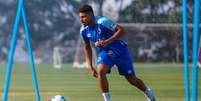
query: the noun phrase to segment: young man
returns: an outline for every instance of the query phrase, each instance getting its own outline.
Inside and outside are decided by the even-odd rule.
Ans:
[[[82,38],[84,43],[83,44],[84,51],[88,65],[91,70],[94,77],[98,78],[100,89],[104,98],[105,101],[111,101],[110,98],[109,88],[108,83],[106,76],[106,74],[110,71],[114,64],[118,67],[119,74],[125,77],[129,83],[144,92],[147,97],[148,101],[156,101],[152,91],[150,88],[146,87],[144,83],[139,79],[136,76],[132,65],[133,61],[132,61],[130,53],[129,53],[127,45],[121,40],[120,41],[120,37],[124,35],[124,33],[123,28],[109,19],[105,17],[95,16],[94,15],[92,7],[88,5],[83,5],[79,10],[80,21],[81,21],[82,26],[80,32]],[[95,45],[98,49],[97,70],[93,67],[92,54],[92,50],[90,44],[90,43]]]

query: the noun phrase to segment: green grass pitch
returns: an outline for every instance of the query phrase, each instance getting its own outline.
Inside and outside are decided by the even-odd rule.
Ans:
[[[59,69],[53,69],[52,65],[44,64],[40,65],[36,67],[41,98],[41,101],[47,101],[49,97],[59,94],[64,96],[70,101],[103,101],[102,97],[99,90],[97,80],[89,74],[87,69],[78,69],[72,68],[72,65],[70,64],[63,65],[63,68]],[[148,86],[152,88],[157,98],[157,101],[185,101],[184,88],[184,76],[183,72],[184,72],[182,64],[166,64],[160,63],[156,64],[138,63],[135,66],[135,70],[138,77],[144,81]],[[14,64],[13,67],[8,97],[8,101],[36,101],[35,91],[34,91],[31,68],[29,64]],[[113,67],[112,74],[107,75],[109,80],[111,96],[113,101],[146,101],[144,94],[134,87],[130,86],[124,78],[124,77],[118,75],[117,69]],[[2,95],[4,83],[5,69],[5,64],[0,69],[0,101],[2,100]],[[201,92],[200,94],[201,89],[200,84],[201,86],[201,78],[199,78],[199,89],[198,100],[201,100]],[[199,77],[201,77],[201,73],[199,73]]]

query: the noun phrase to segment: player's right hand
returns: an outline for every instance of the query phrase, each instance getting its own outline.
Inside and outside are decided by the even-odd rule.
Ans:
[[[98,75],[96,69],[92,68],[92,73],[93,77],[98,78]]]
[[[103,48],[104,47],[108,45],[107,41],[105,40],[100,40],[96,42],[95,41],[95,46]]]

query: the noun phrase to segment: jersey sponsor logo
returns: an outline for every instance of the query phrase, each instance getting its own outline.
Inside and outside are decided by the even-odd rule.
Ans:
[[[92,37],[91,33],[87,33],[87,37]]]

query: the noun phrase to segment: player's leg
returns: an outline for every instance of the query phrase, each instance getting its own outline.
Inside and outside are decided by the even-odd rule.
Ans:
[[[127,66],[126,64],[124,65],[118,66],[118,68],[120,75],[126,76],[125,77],[129,83],[140,90],[145,93],[146,96],[148,101],[156,101],[155,98],[155,97],[151,89],[147,87],[143,81],[135,76],[134,70],[133,70],[133,66],[131,66],[133,64],[128,63],[127,62]],[[133,71],[134,72],[130,72],[129,74],[129,71]],[[130,64],[130,66],[129,66],[128,64]]]
[[[201,50],[200,52],[201,48],[201,37],[200,35],[199,42],[198,55],[198,67],[201,68],[201,58],[200,54]]]
[[[133,75],[131,76],[125,76],[125,77],[130,84],[136,87],[142,91],[145,92],[146,88],[147,88],[142,80]]]
[[[146,86],[142,80],[133,75],[134,76],[125,76],[125,77],[130,84],[136,87],[140,90],[146,94],[147,98],[148,101],[156,101],[155,98],[155,97],[152,90]]]
[[[109,70],[107,66],[108,65],[103,64],[99,64],[98,67],[97,74],[98,72],[98,77],[100,88],[102,93],[110,91],[108,89],[108,82],[106,76],[107,71]]]
[[[110,101],[110,99],[109,86],[108,81],[106,75],[108,70],[109,72],[109,67],[108,69],[107,65],[103,64],[99,64],[98,67],[98,71],[97,69],[98,74],[98,78],[99,86],[105,101]]]
[[[114,64],[110,59],[106,52],[101,52],[100,54],[99,52],[97,63],[97,68],[98,66],[97,70],[98,76],[99,86],[105,101],[111,101],[110,99],[109,86],[106,75],[113,65]]]
[[[148,101],[155,101],[155,98],[153,93],[151,89],[150,89],[145,85],[143,81],[136,77],[135,74],[134,68],[131,56],[128,50],[128,49],[124,51],[124,54],[123,54],[114,60],[116,65],[117,65],[120,76],[121,75],[125,76],[125,77],[130,84],[136,87],[140,90],[145,93],[148,99]]]

